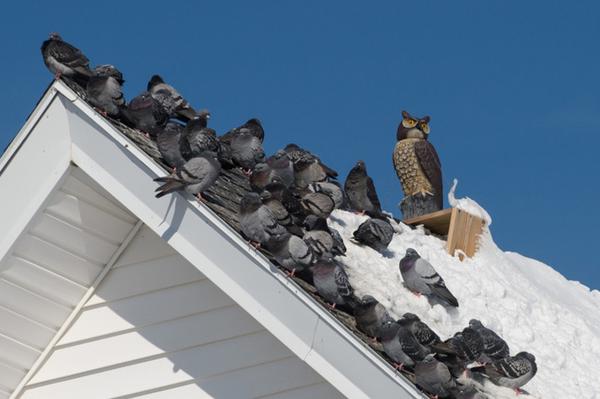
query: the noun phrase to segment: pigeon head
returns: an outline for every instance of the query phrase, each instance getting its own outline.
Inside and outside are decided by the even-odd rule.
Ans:
[[[431,353],[427,355],[426,355],[422,362],[425,363],[430,363],[434,361],[435,359],[435,353]]]
[[[121,86],[125,82],[122,74],[117,68],[112,65],[108,64],[103,64],[105,65],[96,66],[94,69],[96,76],[105,77],[111,77],[117,80]]]
[[[262,205],[262,201],[261,197],[258,193],[252,192],[248,192],[242,199],[240,205],[240,213],[245,214],[254,212],[259,209]]]
[[[405,313],[402,318],[408,321],[413,322],[420,321],[419,317],[416,315],[412,313]]]
[[[269,200],[273,198],[273,196],[269,191],[265,190],[263,190],[260,194],[260,198],[262,202],[268,201]]]
[[[283,152],[284,150],[287,154],[288,153],[301,150],[301,149],[297,144],[291,143],[285,146]]]
[[[417,251],[412,248],[408,248],[406,251],[405,257],[417,258],[421,257],[420,256]]]
[[[211,115],[209,111],[207,109],[203,109],[199,111],[197,115],[197,118],[205,119],[206,120],[210,119]]]
[[[524,358],[528,360],[533,363],[535,363],[536,359],[534,355],[530,353],[524,351],[516,354],[515,357]]]
[[[394,321],[388,320],[382,325],[379,331],[379,337],[381,341],[389,341],[393,339],[396,335],[398,331],[401,327],[402,326]]]
[[[469,326],[474,329],[476,329],[483,328],[483,324],[478,320],[474,319],[471,319],[469,322]]]
[[[259,119],[257,118],[251,118],[245,123],[248,125],[253,125],[258,126],[262,128],[262,125]]]
[[[56,32],[51,32],[49,35],[49,39],[52,40],[54,40],[63,41],[62,37]]]
[[[365,295],[361,298],[360,302],[360,306],[361,305],[364,307],[373,306],[379,303],[373,296],[369,295]]]
[[[263,162],[260,162],[255,165],[252,171],[252,174],[259,173],[265,173],[270,172],[270,169],[269,165]]]
[[[367,174],[365,161],[359,160],[351,170],[350,173],[352,175],[363,176]]]
[[[149,81],[147,86],[147,90],[150,90],[155,86],[159,84],[164,83],[164,80],[158,75],[153,75]]]

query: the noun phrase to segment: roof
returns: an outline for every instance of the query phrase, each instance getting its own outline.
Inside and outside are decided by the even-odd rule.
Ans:
[[[156,186],[152,179],[167,173],[155,144],[139,132],[100,115],[84,101],[85,95],[76,85],[71,87],[62,81],[56,81],[50,86],[21,130],[0,159],[0,187],[11,192],[0,209],[0,219],[6,222],[7,234],[0,241],[0,269],[37,213],[47,205],[47,199],[76,166],[91,178],[91,183],[108,192],[120,203],[116,206],[122,212],[131,214],[129,228],[123,227],[126,234],[112,244],[118,249],[127,243],[128,237],[143,223],[153,230],[298,356],[307,363],[347,397],[364,398],[392,395],[396,397],[423,397],[419,390],[404,376],[394,371],[376,345],[356,329],[353,317],[343,312],[327,309],[313,287],[301,280],[288,278],[261,253],[252,248],[240,235],[237,217],[240,199],[250,189],[247,179],[238,171],[224,171],[215,184],[204,195],[209,203],[199,204],[192,196],[174,195],[157,200],[152,194]],[[63,322],[54,332],[48,332],[50,339],[45,348],[38,348],[39,356],[16,385],[22,386],[59,336],[65,325],[75,313],[61,315]],[[82,285],[83,291],[92,289],[97,282],[91,281],[89,286]],[[0,322],[5,322],[0,311]]]

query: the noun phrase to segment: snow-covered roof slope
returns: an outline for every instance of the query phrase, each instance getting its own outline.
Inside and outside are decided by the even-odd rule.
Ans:
[[[347,243],[347,257],[340,260],[346,265],[350,280],[357,293],[374,295],[396,318],[407,312],[415,313],[444,339],[467,326],[470,319],[476,318],[505,338],[513,354],[522,351],[528,351],[537,357],[538,373],[524,388],[537,398],[600,398],[600,292],[588,288],[577,282],[570,281],[547,265],[512,252],[504,252],[496,246],[488,229],[482,236],[479,250],[474,257],[462,262],[446,253],[444,241],[427,234],[421,229],[412,230],[403,224],[394,224],[395,229],[401,234],[395,234],[387,254],[383,255],[369,248]],[[432,263],[460,304],[459,308],[449,309],[437,304],[431,306],[425,296],[417,297],[403,286],[398,264],[408,247],[416,249],[420,255]],[[336,210],[331,217],[332,226],[338,229],[348,239],[366,217]],[[513,390],[486,385],[486,390],[496,397],[515,398]]]

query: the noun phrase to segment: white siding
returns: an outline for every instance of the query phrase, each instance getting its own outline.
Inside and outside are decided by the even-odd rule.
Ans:
[[[80,313],[76,321],[60,341],[46,362],[25,388],[22,398],[150,398],[275,398],[279,399],[306,398],[342,398],[337,391],[305,363],[293,354],[193,266],[176,253],[148,228],[142,227]]]
[[[105,266],[134,227],[136,219],[120,205],[79,171],[73,168],[73,175],[67,176],[61,188],[56,190],[0,263],[0,399],[7,397],[19,384],[74,310]]]

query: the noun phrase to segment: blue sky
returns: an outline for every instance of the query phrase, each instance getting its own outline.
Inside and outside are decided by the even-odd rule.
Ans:
[[[197,107],[212,111],[211,125],[221,133],[251,117],[260,117],[266,129],[266,150],[270,153],[292,141],[316,152],[344,176],[358,159],[364,159],[386,209],[398,214],[396,205],[403,195],[390,160],[402,108],[416,115],[432,115],[430,139],[441,156],[446,190],[455,176],[459,179],[458,196],[470,196],[486,208],[493,217],[492,234],[501,247],[548,263],[563,274],[596,289],[600,288],[600,262],[596,254],[600,216],[598,208],[600,163],[597,155],[600,144],[600,2],[457,1],[453,2],[401,1],[371,2],[343,1],[266,2],[196,2],[192,5],[173,2],[106,3],[84,8],[84,3],[52,1],[34,7],[26,2],[12,2],[0,17],[2,95],[0,99],[0,147],[4,147],[16,133],[52,78],[42,62],[39,46],[52,30],[84,51],[93,64],[114,63],[124,74],[128,99],[142,91],[150,75],[158,73],[175,86]]]

